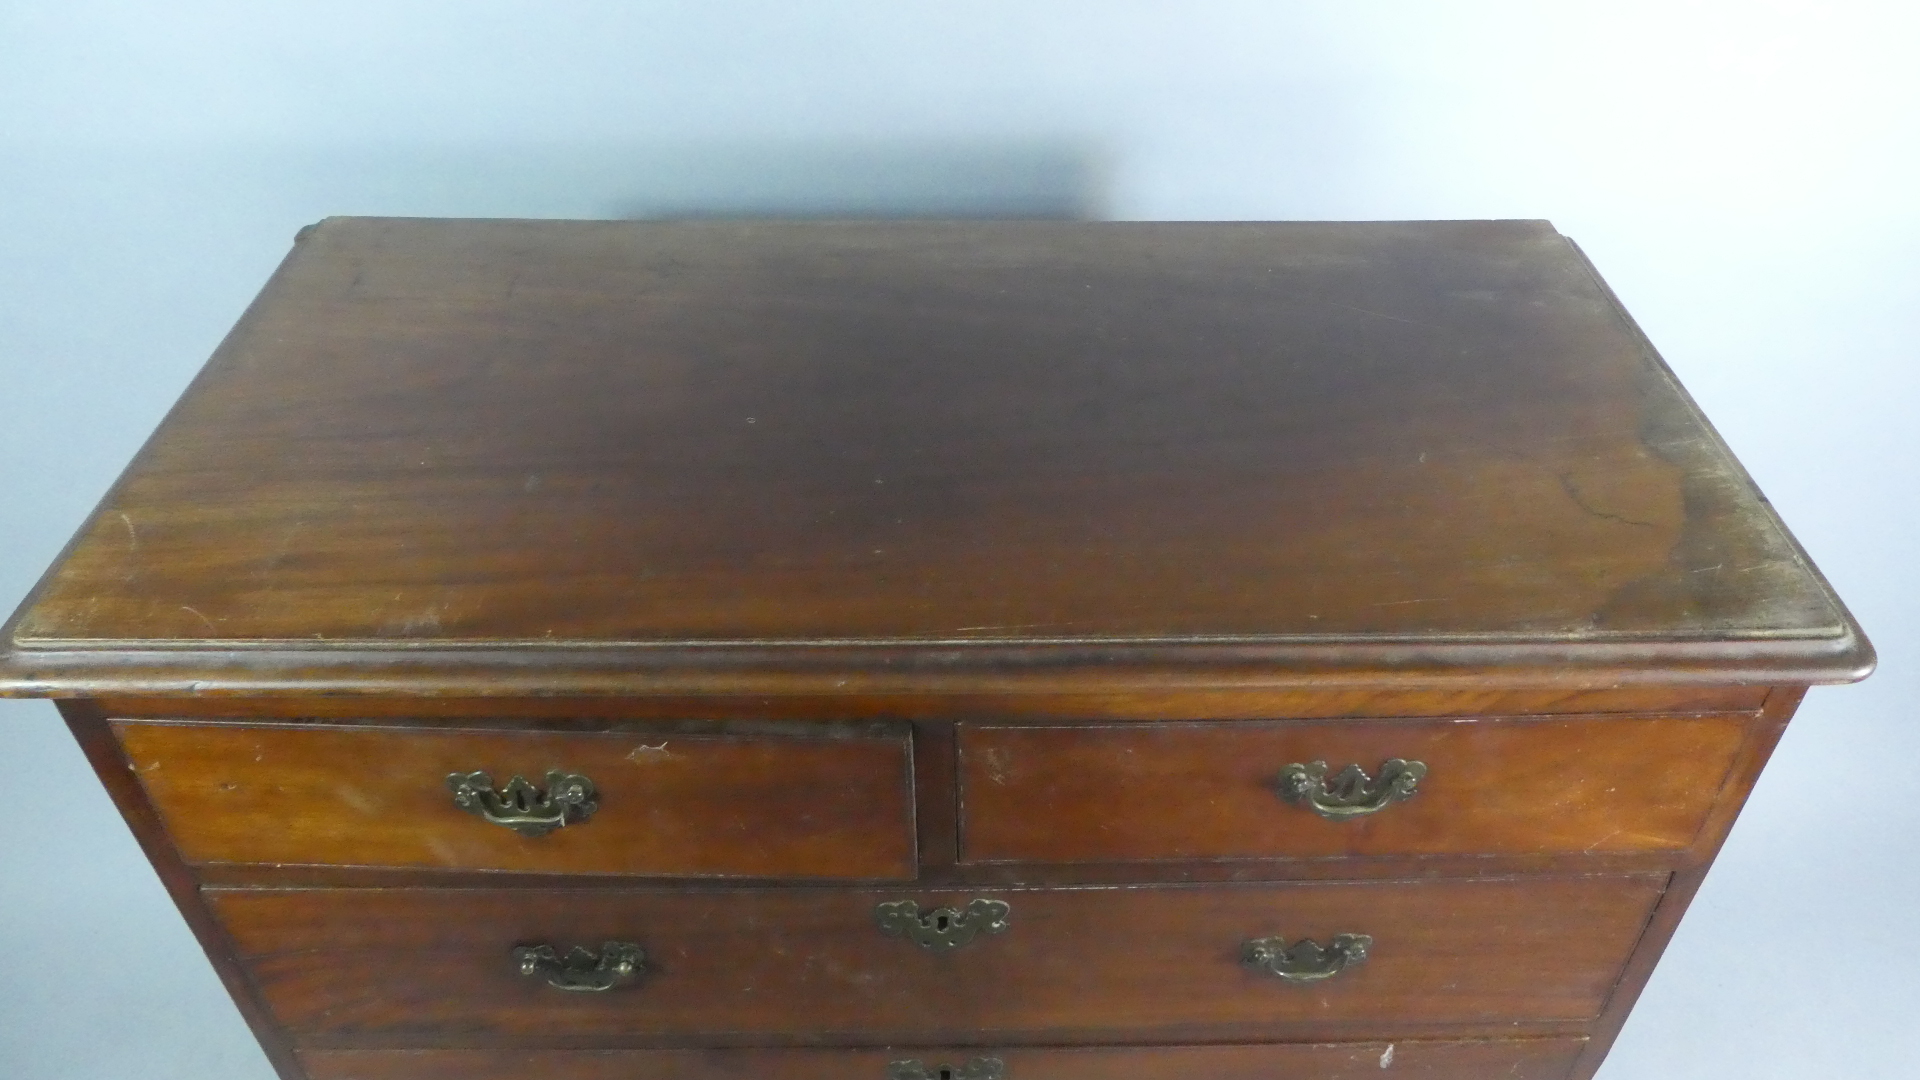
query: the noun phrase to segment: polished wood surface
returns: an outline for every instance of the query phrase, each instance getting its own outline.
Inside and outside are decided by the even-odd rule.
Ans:
[[[1512,671],[1547,681],[1847,679],[1871,666],[1865,640],[1573,246],[1544,222],[1045,224],[490,222],[331,218],[305,236],[16,622],[0,679],[15,693],[272,689],[449,693],[491,680],[503,693],[717,691],[785,686],[994,688],[1009,673],[1178,686],[1179,680]]]
[[[1535,720],[1468,718],[1418,722],[1262,723],[1047,727],[960,726],[962,858],[968,861],[1042,862],[1471,854],[1583,854],[1682,849],[1691,846],[1719,793],[1751,721],[1740,716]],[[1288,764],[1326,761],[1331,776],[1352,763],[1377,780],[1385,760],[1421,761],[1429,769],[1412,797],[1355,820],[1331,821],[1279,796],[1278,775]]]
[[[1560,1080],[1584,1040],[1553,1039],[1103,1048],[900,1047],[884,1050],[422,1051],[308,1050],[299,1055],[312,1080],[527,1080],[536,1076],[588,1080],[884,1080],[888,1063],[905,1060],[957,1065],[987,1053],[1005,1062],[1007,1080],[1378,1080]]]
[[[1591,1080],[1807,685],[1864,677],[1873,648],[1575,246],[1543,222],[1214,224],[473,222],[334,218],[308,230],[214,358],[0,635],[0,694],[53,696],[283,1080],[879,1076],[895,1055],[1003,1055],[1015,1080],[1399,1076]],[[587,773],[601,791],[594,817],[534,839],[455,809],[448,772],[544,780],[548,770]],[[1340,825],[1280,800],[1272,783],[1294,761],[1377,768],[1394,756],[1428,763],[1418,796]],[[613,942],[645,946],[644,977],[608,994],[569,994],[517,973],[514,947]],[[1008,930],[941,954],[879,932],[876,903],[955,904],[986,895],[1012,904]],[[1290,985],[1239,962],[1247,938],[1371,935],[1370,958],[1324,982]]]
[[[115,727],[130,762],[188,862],[338,865],[706,877],[885,879],[914,876],[913,804],[906,733],[833,732],[812,724],[781,735],[693,735],[660,731],[598,735],[516,731],[431,731],[373,728],[265,727],[124,722]],[[446,782],[450,773],[489,772],[497,789],[517,774],[542,787],[549,770],[586,775],[597,787],[598,807],[586,820],[531,838],[457,808]]]
[[[1330,1023],[1364,1024],[1382,1036],[1410,1024],[1587,1020],[1598,1014],[1665,883],[1657,877],[1506,881],[1004,891],[947,895],[902,889],[592,892],[549,890],[211,890],[209,897],[265,999],[298,1040],[377,1037],[430,1047],[493,1034],[521,1046],[574,1038],[620,1040],[669,1035],[753,1035],[757,1038],[970,1041],[1004,1032],[1095,1042],[1193,1038],[1269,1038]],[[593,994],[561,992],[519,974],[509,957],[517,944],[592,945],[627,940],[646,948],[649,973],[631,987]],[[873,911],[884,900],[961,906],[980,895],[1010,903],[1009,929],[943,954],[880,933]],[[1375,941],[1367,962],[1320,983],[1292,984],[1245,969],[1238,960],[1243,941],[1274,935],[1329,941],[1339,933],[1369,934]]]

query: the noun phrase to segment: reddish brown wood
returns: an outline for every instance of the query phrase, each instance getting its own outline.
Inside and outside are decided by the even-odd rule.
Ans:
[[[1728,785],[1730,796],[1722,800],[1704,831],[1701,855],[1697,863],[1677,873],[1657,905],[1649,924],[1605,1010],[1592,1026],[1595,1038],[1583,1052],[1569,1080],[1590,1080],[1602,1063],[1711,866],[1760,773],[1806,693],[1806,687],[1780,687],[1770,696],[1754,735],[1744,747]]]
[[[1406,1040],[1387,1075],[1554,1077],[1596,1069],[1806,684],[1864,677],[1873,649],[1583,256],[1544,222],[1073,225],[457,222],[333,219],[312,229],[0,637],[0,694],[63,696],[75,731],[283,1075],[298,1072],[247,971],[327,1075],[484,1077],[546,1068],[691,1077],[868,1068],[890,1039],[1019,1053],[1015,1076],[1374,1075],[1375,1036]],[[543,772],[551,766],[593,774],[607,797],[593,822],[530,842],[452,810],[446,771]],[[1279,803],[1265,783],[1294,758],[1366,765],[1416,755],[1435,767],[1416,800],[1346,827]],[[530,934],[589,944],[638,929],[656,969],[631,993],[562,996],[509,973],[506,950]],[[1014,930],[944,956],[878,937],[870,909],[880,897],[954,902],[986,891],[1015,898]],[[1234,963],[1244,935],[1350,932],[1379,939],[1366,966],[1310,988],[1261,981]],[[897,890],[771,887],[779,879],[907,878]],[[635,890],[633,876],[727,876],[727,887]],[[121,717],[136,781],[105,717]]]
[[[675,734],[567,734],[358,728],[258,727],[130,722],[115,727],[141,781],[188,862],[347,865],[705,877],[911,879],[915,868],[910,765],[905,733],[837,737],[711,736]],[[456,807],[446,781],[451,772],[489,771],[497,787],[516,774],[543,785],[548,770],[587,775],[599,790],[599,807],[587,820],[529,838]]]
[[[959,811],[954,724],[936,721],[915,724],[913,744],[921,877],[938,880],[950,876],[958,860]]]
[[[966,860],[1047,862],[1464,854],[1577,854],[1682,850],[1693,843],[1747,734],[1746,715],[1697,717],[1528,720],[1461,718],[1444,721],[1283,724],[1191,724],[1009,728],[967,723],[960,731],[963,853]],[[1276,781],[1286,765],[1324,760],[1334,772],[1354,763],[1376,778],[1387,759],[1419,760],[1429,767],[1414,797],[1357,820],[1329,821],[1280,797]]]
[[[966,903],[973,895],[863,890],[634,892],[378,890],[214,891],[208,894],[277,1015],[297,1039],[383,1037],[431,1047],[491,1032],[531,1044],[567,1036],[629,1040],[654,1035],[739,1035],[793,1040],[936,1041],[1018,1032],[1091,1042],[1299,1035],[1331,1023],[1359,1023],[1384,1036],[1407,1024],[1585,1020],[1597,1015],[1664,884],[1664,878],[1584,878],[1465,883],[1261,886],[1012,891],[991,894],[1011,904],[1010,928],[943,955],[880,933],[873,914],[878,902],[914,898],[924,907]],[[566,994],[516,973],[508,953],[521,944],[589,945],[633,940],[648,950],[650,974],[632,988],[601,994]],[[1241,967],[1242,942],[1271,934],[1328,941],[1338,933],[1367,933],[1376,940],[1367,962],[1326,982],[1295,985]]]
[[[989,1053],[1005,1062],[1008,1080],[1274,1080],[1279,1077],[1319,1080],[1488,1080],[1561,1080],[1583,1043],[1579,1038],[1554,1039],[1054,1049],[1050,1048],[902,1047],[880,1050],[420,1051],[306,1050],[299,1055],[313,1080],[525,1080],[530,1077],[563,1077],[569,1080],[709,1080],[885,1080],[888,1063],[905,1060],[958,1065]]]
[[[1126,692],[1392,682],[1582,686],[1843,680],[1865,674],[1872,654],[1856,627],[1569,242],[1544,222],[964,224],[331,221],[311,229],[11,627],[0,682],[12,693],[272,692],[490,694]]]
[[[232,940],[205,903],[188,866],[181,859],[161,819],[135,779],[132,764],[126,759],[105,715],[92,702],[62,701],[57,703],[61,715],[170,896],[274,1069],[283,1080],[304,1080],[306,1074],[295,1058],[289,1036],[275,1021],[237,958]]]
[[[1211,860],[1207,861],[1041,864],[1018,863],[923,865],[918,881],[920,887],[953,890],[1046,886],[1065,887],[1152,884],[1247,883],[1305,881],[1370,881],[1510,878],[1523,875],[1660,875],[1692,864],[1686,852],[1645,854],[1530,856],[1444,856],[1282,860]],[[205,885],[240,888],[503,888],[630,889],[639,884],[633,877],[350,867],[233,865],[211,864],[195,868]],[[783,884],[773,879],[727,879],[727,884],[748,887]]]
[[[1791,641],[1685,643],[1681,659],[1660,659],[1662,650],[1631,643],[1571,647],[1553,643],[1517,643],[1494,648],[1485,641],[1436,641],[1405,665],[1396,660],[1397,644],[1371,643],[1324,648],[1305,644],[1048,645],[995,647],[769,646],[726,651],[702,647],[610,647],[566,654],[513,646],[444,652],[344,649],[294,653],[225,648],[148,650],[23,648],[0,655],[0,697],[170,697],[192,701],[312,694],[328,697],[642,697],[711,694],[727,698],[848,696],[1042,703],[1173,698],[1191,692],[1207,695],[1190,717],[1220,715],[1207,701],[1258,701],[1266,694],[1371,688],[1381,692],[1476,691],[1506,686],[1568,693],[1610,687],[1698,687],[1841,683],[1866,678],[1875,663],[1871,650],[1849,634],[1819,645],[1833,657],[1808,659]],[[1345,667],[1327,667],[1329,651]]]
[[[186,709],[198,717],[361,719],[365,717],[534,720],[558,720],[600,729],[593,721],[672,720],[840,720],[875,717],[944,721],[989,716],[1002,723],[1023,718],[1137,720],[1541,715],[1607,713],[1643,714],[1759,711],[1769,690],[1763,686],[1638,687],[1608,690],[1484,688],[1451,690],[1307,689],[1228,692],[1198,688],[1185,692],[1096,695],[934,695],[694,696],[535,698],[203,697],[109,698],[102,704],[111,716],[167,719]]]

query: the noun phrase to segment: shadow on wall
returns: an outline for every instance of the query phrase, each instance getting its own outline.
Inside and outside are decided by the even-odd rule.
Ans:
[[[631,159],[631,192],[609,207],[609,216],[640,219],[759,218],[988,218],[1085,220],[1103,218],[1106,208],[1106,170],[1099,156],[1086,148],[1048,143],[925,143],[718,145],[650,149]]]
[[[1108,158],[1091,146],[1066,140],[700,142],[586,146],[255,147],[49,152],[0,165],[0,231],[12,253],[45,252],[21,264],[72,263],[71,252],[138,245],[142,251],[178,250],[173,264],[194,266],[192,275],[157,271],[149,258],[129,253],[127,268],[142,273],[147,286],[176,294],[162,309],[199,298],[214,325],[231,325],[233,297],[248,298],[285,251],[281,244],[303,225],[330,215],[538,218],[925,218],[1100,219],[1110,214]],[[231,295],[208,296],[208,277],[231,264]],[[100,295],[97,264],[91,276],[69,283],[77,295]],[[72,327],[48,323],[54,345],[64,349]],[[22,212],[35,205],[65,209],[66,220]],[[0,316],[12,302],[23,296],[0,297]]]

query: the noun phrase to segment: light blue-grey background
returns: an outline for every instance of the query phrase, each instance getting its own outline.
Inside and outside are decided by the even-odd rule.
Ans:
[[[1915,810],[1916,510],[1920,465],[1920,22],[1909,3],[1495,3],[800,0],[631,2],[28,3],[0,0],[0,607],[22,596],[279,260],[297,227],[328,214],[583,216],[806,213],[1216,218],[1549,217],[1591,254],[1877,641],[1884,669],[1866,685],[1812,693],[1602,1074],[1607,1079],[1909,1077],[1920,1008],[1920,813]],[[44,701],[0,706],[0,1078],[266,1078],[270,1072],[121,823]]]

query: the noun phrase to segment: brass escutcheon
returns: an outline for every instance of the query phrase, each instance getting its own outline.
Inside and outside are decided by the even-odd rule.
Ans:
[[[967,944],[980,934],[998,934],[1008,929],[1007,919],[1011,908],[1006,902],[982,898],[970,901],[963,910],[945,906],[922,913],[916,903],[910,900],[882,903],[877,906],[875,913],[879,927],[888,936],[905,937],[924,948],[939,951],[954,949]]]
[[[887,1067],[886,1080],[1000,1080],[1007,1074],[1003,1060],[993,1057],[976,1057],[959,1066],[943,1065],[929,1067],[917,1060],[893,1061]]]

